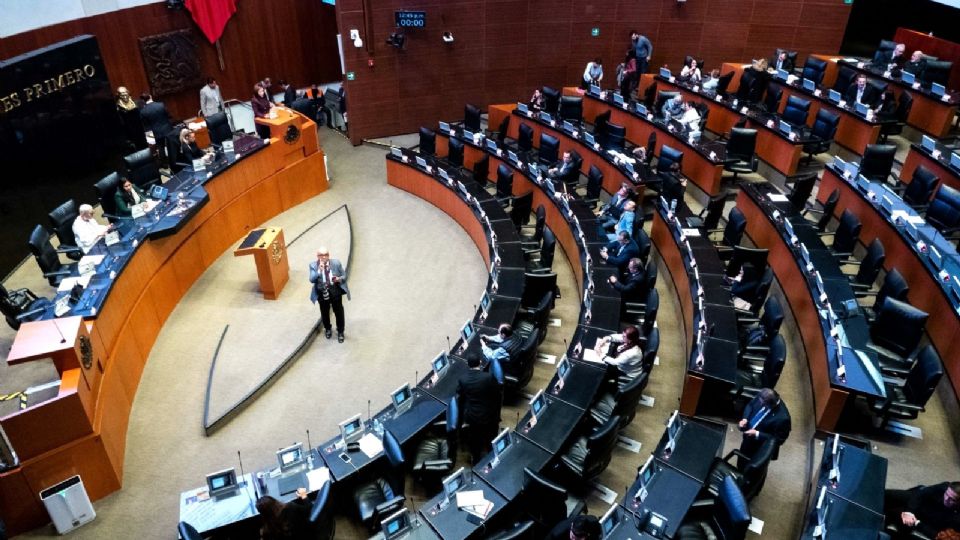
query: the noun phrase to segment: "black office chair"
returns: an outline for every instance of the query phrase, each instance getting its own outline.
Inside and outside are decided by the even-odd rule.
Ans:
[[[748,303],[749,307],[745,309],[741,308],[735,308],[738,324],[744,326],[759,321],[759,314],[768,296],[774,277],[773,272],[769,265],[759,272],[760,277],[756,281],[756,285],[750,290],[737,290],[737,296]],[[751,264],[750,272],[757,272],[757,269],[753,269]]]
[[[647,265],[647,260],[652,247],[652,243],[650,238],[643,229],[643,217],[638,215],[635,219],[632,230],[631,237],[638,245],[638,253],[637,258],[641,259],[642,263]]]
[[[543,232],[545,227],[546,213],[545,207],[542,204],[537,207],[535,214],[535,221],[532,227],[527,224],[529,216],[529,208],[528,215],[525,222],[519,227],[521,234],[520,236],[521,246],[524,250],[533,249],[538,249],[542,240]],[[523,234],[524,231],[529,231],[532,230],[533,234]],[[532,205],[532,191],[530,194]],[[515,201],[514,208],[518,205]]]
[[[459,406],[456,397],[452,397],[447,403],[446,412],[444,420],[432,427],[439,432],[427,436],[418,443],[413,459],[412,474],[421,482],[434,487],[439,484],[440,479],[452,472],[457,460],[457,451],[460,425]]]
[[[489,155],[484,152],[484,155],[474,163],[473,170],[473,179],[481,186],[486,186],[489,181]]]
[[[464,151],[464,144],[459,138],[450,138],[448,144],[448,153],[445,160],[450,166],[458,168],[458,169],[463,166]]]
[[[167,164],[173,174],[177,174],[193,162],[189,160],[183,155],[179,135],[179,130],[175,130],[167,135],[162,141],[166,148]]]
[[[538,159],[541,164],[554,165],[559,159],[559,139],[546,133],[541,133],[538,152]]]
[[[666,144],[663,144],[660,149],[660,154],[657,160],[656,171],[659,174],[665,174],[671,172],[673,163],[677,163],[682,169],[682,165],[684,153],[680,150],[674,148]]]
[[[818,233],[820,237],[833,236],[833,242],[829,247],[833,255],[842,259],[849,258],[857,244],[862,227],[862,223],[856,215],[848,209],[844,209],[839,220],[837,228],[831,232],[822,232]]]
[[[331,540],[335,537],[336,527],[336,522],[334,518],[333,506],[330,502],[330,494],[332,483],[329,481],[324,483],[318,492],[312,504],[309,519],[314,536],[310,537],[319,540]]]
[[[884,279],[880,287],[877,291],[857,291],[857,297],[860,298],[874,296],[875,300],[872,306],[860,306],[869,324],[874,322],[886,298],[892,298],[906,303],[909,292],[909,286],[905,279],[895,267],[886,272]]]
[[[757,323],[742,330],[740,339],[741,345],[741,365],[748,363],[744,359],[744,355],[753,355],[766,356],[771,347],[773,341],[779,333],[785,316],[782,305],[775,296],[769,296],[764,303],[763,312]]]
[[[518,507],[523,509],[523,514],[535,522],[538,532],[542,533],[536,538],[543,538],[558,524],[570,516],[582,513],[584,506],[582,501],[569,501],[573,503],[568,505],[568,490],[564,487],[551,481],[532,470],[528,467],[524,467],[523,476],[523,487],[518,497]]]
[[[804,65],[801,76],[804,79],[809,79],[814,81],[818,85],[822,84],[823,78],[827,65],[826,61],[816,58],[811,55],[807,57]]]
[[[529,222],[530,214],[532,210],[533,198],[533,192],[531,191],[513,198],[509,214],[511,220],[518,231]]]
[[[537,348],[541,341],[539,329],[534,328],[524,339],[515,357],[509,362],[500,364],[503,371],[504,387],[505,391],[510,392],[515,395],[528,385],[534,373],[537,356]]]
[[[504,117],[496,132],[491,132],[489,137],[496,139],[498,143],[502,146],[505,144],[506,137],[508,133],[510,121],[510,115]]]
[[[512,169],[505,164],[501,163],[497,168],[497,181],[495,187],[495,197],[502,207],[506,208],[512,203],[513,197],[512,191],[513,187],[513,174]]]
[[[73,223],[79,215],[77,205],[74,199],[70,199],[51,211],[48,215],[52,229],[57,237],[61,248],[77,248],[77,244],[73,229]],[[79,249],[75,251],[70,251],[65,253],[68,257],[74,260],[78,260],[83,256]]]
[[[724,170],[732,172],[734,181],[738,180],[738,174],[742,173],[747,174],[757,172],[759,161],[755,153],[757,130],[753,129],[739,128],[733,128],[730,133],[726,146],[726,155],[727,159],[724,163]]]
[[[578,480],[584,482],[594,479],[602,473],[610,463],[612,451],[618,441],[618,431],[621,421],[619,417],[614,416],[609,418],[607,422],[591,433],[582,435],[575,439],[572,444],[561,453],[558,467]]]
[[[683,538],[698,537],[725,540],[743,540],[746,536],[746,532],[752,519],[747,501],[733,477],[727,476],[723,480],[718,490],[716,501],[713,506],[713,512],[709,520],[688,522],[681,526],[678,532],[678,537]]]
[[[814,156],[829,151],[831,147],[838,128],[840,117],[839,115],[831,112],[825,108],[819,108],[813,125],[808,136],[810,141],[803,144],[803,150],[807,155],[805,162],[809,163]]]
[[[517,148],[519,153],[527,154],[533,150],[533,141],[534,131],[530,126],[524,123],[521,123],[518,128]]]
[[[882,39],[879,44],[872,59],[872,64],[883,65],[877,67],[885,67],[889,60],[890,54],[896,47],[897,43],[890,40]]]
[[[542,91],[544,102],[544,106],[543,110],[551,114],[555,114],[559,110],[561,93],[558,90],[548,86],[543,86]]]
[[[745,216],[739,208],[733,206],[728,213],[727,222],[723,230],[723,234],[720,240],[713,242],[717,249],[722,260],[729,260],[732,256],[734,247],[739,245],[745,230],[747,223]],[[713,230],[711,233],[720,231]]]
[[[744,368],[737,368],[735,388],[730,391],[735,399],[744,398],[748,400],[753,399],[764,388],[775,388],[784,367],[786,358],[786,346],[783,336],[779,333],[771,340],[769,348],[764,355],[752,354],[744,354],[742,357]]]
[[[925,216],[926,222],[934,227],[949,240],[956,240],[960,235],[956,234],[960,231],[960,191],[945,184],[941,184],[926,210]]]
[[[659,115],[664,115],[664,107],[666,103],[676,97],[680,93],[675,91],[660,91],[657,96],[655,106],[655,113]]]
[[[203,538],[200,534],[195,527],[184,521],[180,521],[177,528],[180,540],[203,540]]]
[[[899,95],[894,121],[881,124],[878,142],[886,144],[888,136],[901,134],[905,126],[913,105],[913,98],[911,94],[905,90]]]
[[[475,133],[481,132],[481,112],[479,108],[471,104],[466,104],[464,108],[464,120],[463,124],[465,129]]]
[[[652,130],[649,135],[646,147],[646,164],[649,168],[652,164],[652,163],[655,158],[655,152],[657,140],[657,132],[654,130]]]
[[[130,154],[123,158],[127,173],[127,177],[132,183],[145,190],[160,181],[160,175],[159,168],[151,153],[150,149],[146,148]]]
[[[920,412],[925,411],[925,405],[935,391],[943,375],[943,367],[940,359],[932,345],[927,345],[918,354],[916,362],[910,370],[905,379],[901,381],[891,380],[885,382],[886,399],[874,401],[870,403],[871,412],[881,418],[881,427],[885,427],[891,418],[902,420],[916,419]]]
[[[656,97],[658,92],[657,83],[653,81],[647,88],[644,93],[642,100],[648,111],[655,112],[654,106]],[[638,96],[637,96],[639,101],[639,94]]]
[[[569,121],[575,125],[579,125],[582,121],[582,114],[583,106],[582,104],[583,98],[576,96],[563,96],[560,102],[559,115],[561,119]]]
[[[623,151],[626,132],[626,128],[620,125],[608,122],[606,125],[606,132],[604,148],[610,150]]]
[[[642,306],[642,310],[627,310],[627,319],[631,324],[635,324],[640,332],[641,336],[648,337],[654,328],[659,309],[659,292],[654,288],[656,276],[654,276],[654,286],[650,286],[648,282],[644,288],[646,293],[643,297]],[[626,298],[622,298],[622,302],[625,307],[627,303]]]
[[[716,89],[716,94],[722,96],[726,96],[728,88],[735,74],[734,70],[724,74],[719,77]]]
[[[838,92],[842,95],[846,92],[848,88],[852,85],[857,74],[855,70],[841,65],[839,67],[837,77],[832,87],[832,89]]]
[[[79,252],[79,248],[73,247],[63,247],[55,249],[50,241],[50,234],[42,225],[37,225],[32,231],[28,241],[28,246],[44,276],[52,286],[58,286],[62,279],[73,272],[76,267],[76,263],[64,264],[60,262],[59,253]]]
[[[353,500],[356,506],[361,521],[371,530],[385,518],[403,507],[405,501],[403,475],[402,469],[405,459],[400,445],[393,433],[386,429],[383,438],[384,453],[387,458],[388,465],[383,475],[361,484],[353,493]]]
[[[722,459],[716,458],[710,471],[704,491],[712,497],[717,497],[725,479],[729,477],[735,481],[748,502],[759,494],[765,482],[769,465],[777,445],[777,439],[769,438],[754,452],[752,456],[748,456],[736,449],[731,451]],[[731,461],[733,457],[737,457],[736,466]]]
[[[549,309],[553,304],[553,295],[558,291],[557,282],[557,275],[552,272],[531,272],[529,271],[524,273],[524,288],[521,299],[521,307],[527,309],[539,305],[543,298],[547,293],[551,294],[546,317],[549,315]],[[518,324],[518,331],[522,330],[522,324]],[[545,237],[546,231],[550,229],[545,229]]]
[[[649,381],[649,371],[644,371],[624,385],[601,395],[587,413],[594,424],[598,426],[606,424],[613,417],[620,417],[619,429],[625,428],[634,418],[644,391]]]
[[[9,326],[14,330],[18,330],[22,322],[36,320],[51,306],[51,302],[48,298],[39,297],[29,289],[23,288],[9,291],[0,283],[0,310],[3,314]]]
[[[656,261],[645,262],[643,284],[628,295],[623,295],[621,299],[624,305],[625,313],[635,317],[639,317],[647,312],[647,302],[651,301],[650,291],[654,290],[658,276],[658,271]],[[659,304],[659,296],[655,299]]]
[[[939,183],[939,178],[934,172],[922,165],[918,164],[913,173],[909,183],[902,183],[893,189],[899,192],[903,200],[912,207],[917,210],[925,210],[928,206]]]
[[[419,131],[419,143],[417,147],[420,154],[426,157],[433,157],[436,153],[436,134],[432,129],[420,126]]]
[[[931,85],[935,83],[947,86],[952,68],[952,62],[937,60],[927,61],[921,77],[922,82],[926,85]]]
[[[524,339],[536,332],[541,343],[547,335],[550,312],[554,302],[554,292],[550,290],[544,292],[541,296],[539,302],[535,305],[527,307],[521,307],[519,315],[514,325],[514,333],[522,339]]]
[[[116,213],[115,193],[119,187],[121,180],[120,175],[113,171],[93,185],[96,192],[104,216],[112,223],[117,220]]]
[[[805,174],[794,179],[792,189],[788,197],[789,201],[799,213],[806,209],[808,201],[818,179],[818,175],[815,171],[814,173]]]
[[[584,196],[582,202],[591,208],[595,208],[599,200],[602,189],[604,176],[601,170],[594,165],[591,165],[588,171],[587,180]]]
[[[929,317],[928,313],[914,307],[908,303],[887,297],[880,308],[876,318],[870,326],[871,343],[867,345],[877,352],[882,372],[897,376],[902,376],[909,372],[912,362],[911,355],[918,345],[923,335],[925,324]]]
[[[594,130],[593,130],[595,141],[598,145],[605,148],[607,135],[607,126],[610,120],[611,114],[611,110],[605,110],[603,113],[597,114],[594,120]]]
[[[542,537],[537,535],[535,521],[529,520],[514,524],[506,529],[497,533],[486,537],[490,540],[535,540]]]
[[[233,134],[229,124],[229,121],[225,112],[219,112],[206,118],[207,129],[211,143],[217,146],[222,146],[224,141],[232,141]]]
[[[780,85],[772,82],[767,84],[766,94],[763,103],[763,108],[769,113],[776,113],[779,111],[779,107],[783,92]]]
[[[854,290],[855,294],[859,297],[859,293],[869,291],[872,287],[884,265],[885,259],[885,250],[882,242],[878,236],[869,245],[862,260],[850,260],[842,261],[841,264],[848,265],[856,265],[858,269],[855,275],[847,275],[851,286]]]
[[[531,254],[527,263],[527,271],[533,273],[549,273],[551,270],[555,252],[556,240],[556,236],[549,228],[545,228],[543,234],[543,240],[539,254]]]
[[[760,85],[760,80],[751,69],[745,69],[741,74],[738,87],[736,91],[735,98],[740,102],[747,103],[751,102],[751,98],[757,94],[758,88],[762,88]]]
[[[872,181],[885,182],[891,174],[897,148],[896,145],[880,144],[868,144],[860,163],[859,173]]]
[[[830,193],[825,201],[821,204],[821,208],[817,209],[812,206],[808,206],[802,213],[802,215],[810,214],[819,215],[820,217],[815,223],[816,228],[821,232],[825,231],[827,226],[833,217],[833,213],[839,201],[839,188],[836,188]],[[815,201],[816,205],[821,203]]]
[[[641,365],[644,371],[648,373],[652,371],[658,357],[660,338],[659,328],[654,327],[648,335],[644,336],[641,340],[643,351],[641,358]],[[631,379],[617,381],[620,386]]]
[[[790,95],[787,100],[785,107],[781,115],[782,120],[795,127],[803,128],[806,124],[811,104],[810,100],[799,97],[795,95]]]

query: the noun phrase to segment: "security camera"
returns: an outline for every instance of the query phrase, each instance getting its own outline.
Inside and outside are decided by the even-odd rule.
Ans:
[[[454,37],[452,33],[448,31],[444,31],[442,35],[442,38],[445,43],[453,43],[454,41]]]
[[[405,36],[401,33],[391,33],[386,39],[386,43],[387,45],[395,47],[399,49],[403,49],[405,42]]]

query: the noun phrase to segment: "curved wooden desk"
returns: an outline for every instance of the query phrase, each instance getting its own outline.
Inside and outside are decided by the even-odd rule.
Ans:
[[[949,166],[950,151],[938,143],[937,147],[941,152],[941,156],[937,158],[917,144],[912,144],[902,167],[899,177],[904,183],[908,183],[912,180],[913,174],[918,165],[922,165],[938,176],[941,182],[955,189],[960,189],[960,172]]]
[[[204,186],[210,201],[173,235],[141,242],[122,272],[117,275],[102,306],[93,319],[76,323],[78,332],[88,332],[92,347],[91,367],[81,366],[75,354],[70,361],[57,366],[63,373],[58,397],[1,419],[0,423],[22,460],[19,467],[0,475],[0,510],[12,534],[41,525],[49,520],[37,493],[73,475],[80,474],[92,500],[99,499],[121,488],[128,420],[144,366],[164,322],[197,278],[226,250],[254,226],[328,189],[323,151],[318,146],[315,123],[303,117],[298,119],[302,135],[291,144],[278,140],[209,180]],[[29,322],[18,333],[10,361],[48,357],[61,346],[51,321],[39,321],[37,332],[31,333]],[[65,329],[67,320],[57,325]]]

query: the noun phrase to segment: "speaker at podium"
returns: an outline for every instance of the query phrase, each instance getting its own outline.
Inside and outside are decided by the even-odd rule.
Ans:
[[[254,255],[261,292],[267,300],[276,300],[289,279],[289,264],[283,232],[280,227],[268,227],[251,230],[234,252],[234,256]]]

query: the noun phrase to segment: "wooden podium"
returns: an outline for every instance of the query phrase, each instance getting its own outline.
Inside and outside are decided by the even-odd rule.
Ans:
[[[260,287],[265,299],[276,300],[289,278],[289,265],[282,228],[276,227],[251,230],[238,248],[234,252],[234,256],[253,254],[255,259]]]

